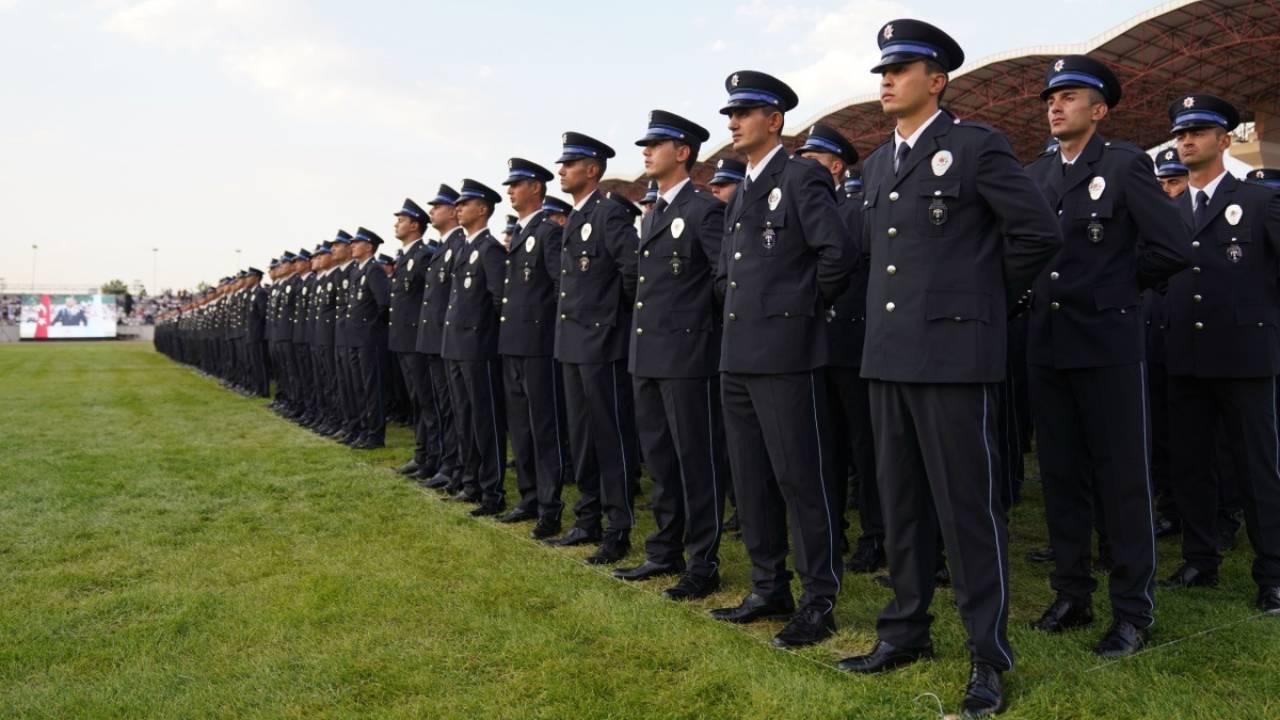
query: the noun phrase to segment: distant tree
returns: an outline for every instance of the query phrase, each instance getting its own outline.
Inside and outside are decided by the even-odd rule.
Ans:
[[[101,285],[101,292],[104,294],[121,295],[127,293],[128,291],[127,285],[120,279],[113,279]]]
[[[210,285],[205,281],[201,281],[197,286],[197,292],[203,292],[209,289]]]

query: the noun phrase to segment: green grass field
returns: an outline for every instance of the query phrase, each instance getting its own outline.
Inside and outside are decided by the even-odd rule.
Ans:
[[[736,628],[709,620],[706,608],[735,602],[747,589],[747,564],[740,542],[725,540],[725,590],[708,602],[681,607],[659,597],[666,579],[632,587],[580,562],[588,549],[554,550],[527,539],[528,528],[475,520],[391,472],[408,455],[409,431],[393,427],[385,450],[362,454],[319,438],[138,343],[0,344],[0,716],[49,718],[357,717],[556,718],[938,718],[937,695],[948,712],[956,708],[969,668],[950,591],[940,591],[934,610],[938,660],[874,678],[849,677],[833,669],[834,660],[871,646],[875,615],[889,595],[866,576],[846,576],[835,639],[801,653],[778,652],[767,644],[780,623]],[[1219,589],[1159,594],[1155,648],[1127,660],[1101,663],[1088,651],[1103,627],[1049,639],[1025,628],[1051,598],[1044,566],[1027,564],[1022,555],[1044,542],[1039,485],[1032,481],[1013,517],[1012,641],[1020,663],[1007,679],[1011,718],[1279,718],[1280,619],[1257,616],[1247,548],[1230,554]],[[1162,575],[1178,564],[1175,544],[1161,545]],[[638,558],[647,521],[633,537]],[[1098,594],[1098,612],[1108,617],[1105,594]]]

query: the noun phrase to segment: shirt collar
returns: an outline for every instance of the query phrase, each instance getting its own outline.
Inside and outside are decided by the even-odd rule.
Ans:
[[[1211,181],[1203,188],[1197,188],[1188,183],[1188,194],[1190,197],[1194,208],[1196,194],[1200,191],[1204,191],[1210,200],[1211,200],[1219,184],[1226,176],[1228,171],[1224,169],[1223,172]]]
[[[903,142],[907,143],[910,148],[914,148],[925,130],[943,113],[940,108],[924,123],[918,128],[913,133],[909,138],[903,139],[896,128],[894,132],[895,150],[895,156],[899,147]]]
[[[540,207],[529,214],[521,218],[517,222],[518,226],[522,231],[528,228],[532,219],[542,211]]]
[[[674,200],[684,186],[690,182],[690,178],[686,178],[678,183],[659,197],[666,202],[668,206],[673,204]]]
[[[582,201],[574,204],[574,210],[581,212],[588,201],[594,196],[596,191],[594,190],[585,197],[584,197]]]
[[[372,254],[357,266],[361,269],[364,269],[373,259]]]
[[[481,234],[487,230],[487,228],[482,226],[475,234],[468,234],[465,238],[465,243],[469,245]]]
[[[784,147],[780,142],[763,158],[759,164],[752,166],[748,165],[746,173],[748,178],[753,182],[755,182],[764,169],[778,152]]]

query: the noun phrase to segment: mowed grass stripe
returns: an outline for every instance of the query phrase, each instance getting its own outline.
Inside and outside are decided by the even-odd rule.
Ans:
[[[580,563],[587,550],[553,550],[527,540],[527,529],[474,520],[388,471],[408,456],[409,432],[392,427],[387,450],[358,454],[284,422],[266,410],[138,344],[0,345],[0,638],[0,715],[19,717],[811,717],[936,718],[919,694],[933,691],[953,710],[968,672],[963,636],[950,591],[939,592],[934,609],[939,660],[879,678],[848,678],[823,665],[871,645],[875,614],[889,595],[864,576],[846,576],[836,640],[795,656],[766,646],[777,622],[739,630],[706,619],[705,609],[736,601],[747,588],[749,567],[740,542],[724,541],[725,589],[709,602],[680,607],[657,597],[666,579],[630,587]],[[1237,624],[1124,662],[1104,666],[1087,651],[1103,628],[1049,639],[1024,629],[1051,598],[1043,567],[1025,563],[1023,554],[1044,541],[1038,483],[1031,483],[1013,518],[1012,636],[1019,666],[1009,677],[1012,717],[1280,717],[1275,665],[1280,658],[1280,621],[1252,619],[1248,549],[1229,555],[1221,590],[1159,595],[1157,643],[1231,623]],[[633,556],[638,559],[652,516],[638,510]],[[1178,562],[1175,544],[1161,546],[1165,572]],[[1103,593],[1097,595],[1100,619],[1109,613]]]

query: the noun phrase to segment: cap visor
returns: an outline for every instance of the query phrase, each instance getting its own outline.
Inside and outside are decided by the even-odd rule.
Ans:
[[[872,73],[879,73],[884,69],[893,65],[909,63],[927,59],[927,56],[910,53],[893,53],[882,57],[878,63],[869,71]]]
[[[719,114],[728,115],[733,109],[747,109],[757,107],[775,107],[768,103],[760,101],[748,100],[737,100],[729,102],[719,110]]]

